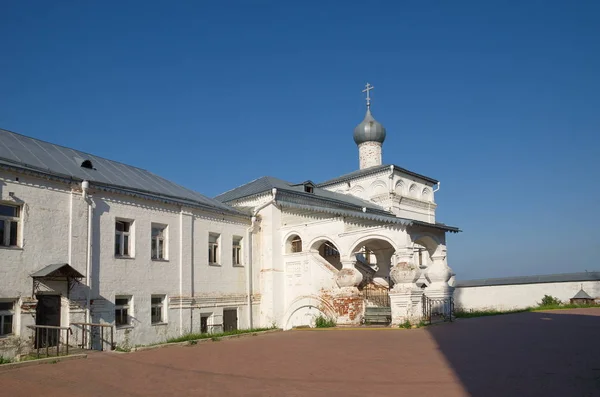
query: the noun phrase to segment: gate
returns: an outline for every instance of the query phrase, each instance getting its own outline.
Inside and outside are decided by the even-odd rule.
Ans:
[[[368,284],[363,290],[365,300],[373,306],[380,307],[390,307],[389,289],[382,287],[377,287],[372,284]]]
[[[454,313],[454,302],[452,297],[444,298],[430,298],[423,294],[422,301],[423,320],[430,324],[436,321],[445,321],[452,322]]]

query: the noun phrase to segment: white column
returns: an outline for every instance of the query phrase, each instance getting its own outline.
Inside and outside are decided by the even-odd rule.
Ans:
[[[390,297],[392,321],[392,325],[397,325],[408,321],[412,324],[418,323],[421,318],[421,302],[423,291],[415,283],[419,277],[420,271],[413,261],[413,254],[412,249],[408,248],[398,251],[393,258],[394,262],[390,272],[390,277],[395,282],[394,286],[390,291]]]
[[[447,265],[446,258],[446,247],[442,245],[439,245],[435,252],[431,257],[432,259],[432,263],[427,270],[426,277],[430,281],[430,285],[425,290],[426,295],[431,298],[447,298],[452,296],[454,289],[448,283],[452,275],[452,269]]]
[[[336,282],[339,288],[333,295],[333,303],[337,316],[336,321],[338,325],[359,325],[364,314],[364,299],[357,287],[363,279],[362,273],[357,270],[355,266],[356,260],[342,261],[342,268],[338,273],[336,277]]]

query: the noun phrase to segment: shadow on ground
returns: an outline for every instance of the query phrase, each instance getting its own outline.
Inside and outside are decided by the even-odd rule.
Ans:
[[[577,309],[566,311],[533,312],[466,319],[459,319],[454,323],[428,327],[428,331],[467,392],[473,397],[516,396],[567,396],[571,397],[600,396],[600,309]]]

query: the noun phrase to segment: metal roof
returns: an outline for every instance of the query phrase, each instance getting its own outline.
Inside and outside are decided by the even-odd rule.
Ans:
[[[582,289],[580,289],[580,291],[574,296],[570,299],[594,299]]]
[[[600,272],[596,271],[592,272],[566,273],[560,274],[538,275],[530,276],[495,278],[460,281],[457,280],[456,287],[472,287],[485,286],[508,285],[526,284],[545,283],[568,282],[591,281],[600,281]]]
[[[33,278],[58,277],[84,278],[84,276],[75,269],[66,263],[60,263],[56,264],[52,264],[45,267],[30,275]]]
[[[196,204],[211,209],[238,214],[237,210],[218,201],[186,188],[143,169],[100,157],[87,153],[40,140],[9,131],[0,129],[0,163],[5,165],[62,177],[70,178],[78,181],[87,180],[93,183],[171,198],[173,200],[181,199],[188,204]],[[81,165],[85,160],[89,160],[93,168],[86,168]]]
[[[439,181],[429,177],[413,172],[393,164],[387,164],[385,165],[376,166],[358,170],[335,178],[316,184],[320,187],[323,187],[347,181],[361,177],[370,175],[378,173],[383,171],[388,170],[392,167],[394,168],[394,171],[398,171],[406,174],[412,176],[416,177],[429,182],[436,185]]]
[[[268,192],[275,188],[279,191],[284,191],[305,197],[309,199],[313,198],[333,201],[340,205],[350,206],[362,209],[364,207],[376,211],[381,211],[387,214],[387,211],[371,202],[360,199],[354,196],[334,192],[314,186],[313,193],[308,193],[304,191],[304,183],[299,184],[295,184],[276,178],[269,176],[265,176],[217,196],[214,198],[225,203]],[[309,180],[305,182],[313,184]]]
[[[353,137],[356,144],[359,145],[365,142],[376,142],[383,143],[385,139],[386,135],[386,130],[381,123],[375,120],[371,113],[370,108],[367,108],[366,112],[365,117],[362,122],[355,127]]]

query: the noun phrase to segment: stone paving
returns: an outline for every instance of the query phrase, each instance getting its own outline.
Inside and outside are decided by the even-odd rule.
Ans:
[[[8,396],[199,396],[503,396],[600,396],[600,309],[578,309],[561,311],[526,313],[461,320],[452,323],[411,330],[372,329],[302,330],[275,333],[181,347],[172,347],[125,354],[113,353],[91,354],[87,359],[62,362],[0,372],[0,394]]]

